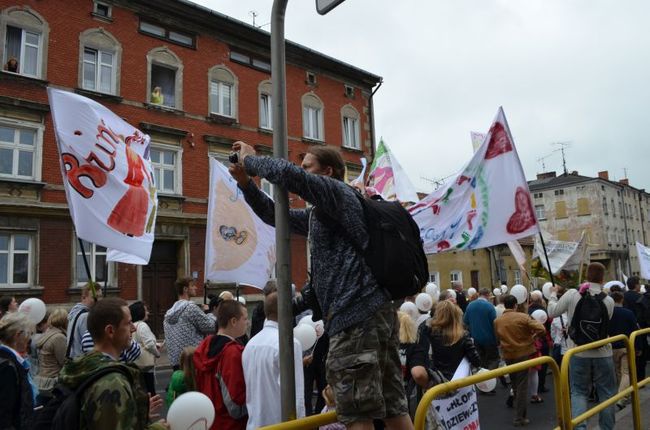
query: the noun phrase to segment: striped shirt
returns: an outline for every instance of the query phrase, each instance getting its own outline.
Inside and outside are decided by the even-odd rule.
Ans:
[[[141,349],[138,343],[133,339],[130,346],[122,352],[120,356],[120,360],[126,363],[130,363],[135,361],[141,354]],[[82,337],[81,342],[82,352],[86,353],[94,348],[94,342],[89,332],[87,330]]]

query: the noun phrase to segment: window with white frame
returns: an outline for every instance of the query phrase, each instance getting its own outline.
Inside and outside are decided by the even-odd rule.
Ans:
[[[179,57],[167,47],[163,47],[153,49],[147,54],[148,68],[149,73],[148,80],[148,87],[147,102],[153,105],[165,106],[171,108],[178,109],[182,109],[182,99],[183,65]]]
[[[110,275],[113,267],[113,263],[107,261],[107,248],[83,240],[83,253],[78,240],[75,238],[76,260],[75,259],[76,272],[75,285],[83,285],[89,281],[84,261],[84,251],[86,256],[91,275],[94,281],[103,284],[107,281],[110,285],[112,280]]]
[[[270,182],[263,178],[262,180],[261,178],[261,189],[272,198],[274,198],[273,191],[274,193],[274,185]]]
[[[42,126],[34,124],[6,119],[0,119],[0,177],[5,177],[30,180],[40,180],[40,158],[42,143]]]
[[[514,284],[521,284],[522,280],[521,275],[521,271],[519,270],[513,270]]]
[[[435,271],[437,272],[430,272],[429,275],[429,282],[432,282],[436,284],[437,285],[439,285],[440,278],[439,276],[439,272]]]
[[[268,130],[272,130],[273,126],[272,105],[272,86],[271,81],[267,80],[260,83],[258,88],[259,98],[259,124],[260,128]]]
[[[80,55],[79,86],[86,90],[115,95],[119,94],[119,79],[118,79],[122,48],[120,43],[112,34],[101,28],[89,29],[81,33],[80,38]]]
[[[342,143],[344,147],[361,150],[359,127],[359,114],[352,106],[348,105],[342,109],[342,121],[343,141]]]
[[[6,25],[5,48],[5,60],[4,58],[5,70],[7,71],[37,78],[41,76],[41,53],[42,49],[41,42],[41,33],[10,25]]]
[[[26,233],[20,233],[0,232],[0,287],[26,286],[31,284],[31,276],[34,257],[33,256],[33,235]]]
[[[323,116],[323,103],[314,93],[304,95],[302,98],[303,114],[303,136],[306,138],[315,140],[324,141]]]
[[[538,220],[542,220],[546,218],[545,215],[545,206],[543,205],[535,205],[535,211],[536,217]]]
[[[178,149],[169,147],[156,146],[151,148],[150,153],[150,158],[153,170],[156,187],[159,193],[166,194],[182,194],[181,181],[182,176],[181,169],[181,156],[182,152]]]
[[[232,118],[236,118],[236,107],[237,81],[234,74],[230,70],[221,64],[210,69],[209,73],[210,77],[209,100],[209,104],[210,114],[214,114]]]
[[[462,282],[462,271],[458,270],[452,270],[450,273],[450,281],[453,282]]]

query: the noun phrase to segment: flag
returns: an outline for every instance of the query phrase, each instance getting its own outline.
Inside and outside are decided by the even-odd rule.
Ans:
[[[157,202],[157,196],[153,172],[149,158],[150,138],[102,105],[90,99],[70,92],[48,88],[48,92],[60,158],[64,186],[71,215],[77,236],[84,240],[97,244],[131,257],[132,262],[139,264],[148,264],[154,236]]]
[[[365,174],[367,166],[367,159],[364,157],[360,157],[360,161],[362,165],[362,170],[357,178],[349,182],[349,186],[350,185],[363,191]]]
[[[418,203],[410,207],[409,211],[420,228],[426,254],[432,254],[448,250],[471,249],[483,248],[529,236],[538,232],[538,226],[526,179],[502,108],[500,108],[484,142],[455,180],[433,192]]]
[[[516,241],[512,241],[506,242],[509,248],[512,255],[521,269],[523,269],[525,265],[526,260],[526,256],[524,251],[522,247],[519,242],[515,240]]]
[[[551,267],[550,273],[556,274],[563,270],[571,271],[578,270],[583,262],[587,246],[585,238],[585,232],[583,231],[578,242],[551,240],[545,241],[546,250]],[[536,237],[535,244],[535,252],[533,257],[539,256],[541,263],[546,270],[549,271],[540,237]]]
[[[638,242],[636,242],[636,246],[640,268],[640,273],[642,278],[649,280],[650,278],[650,248],[649,248]]]
[[[214,282],[236,282],[263,289],[271,275],[276,261],[275,242],[275,229],[262,221],[253,211],[245,201],[235,181],[229,173],[227,168],[215,159],[210,158],[210,183],[205,252],[205,279]]]
[[[417,202],[419,199],[413,185],[397,160],[383,140],[380,141],[372,163],[370,169],[367,188],[371,188],[379,194],[386,200],[398,200],[402,202]]]

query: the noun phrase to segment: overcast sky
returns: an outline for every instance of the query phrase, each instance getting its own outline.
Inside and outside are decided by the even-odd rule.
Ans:
[[[503,106],[527,177],[532,180],[542,169],[541,157],[545,157],[546,171],[562,172],[562,158],[554,142],[570,142],[565,151],[568,170],[595,177],[599,170],[608,170],[613,181],[625,177],[625,168],[631,185],[650,191],[650,140],[648,131],[650,120],[650,0],[442,0],[426,1],[348,0],[325,16],[317,15],[313,0],[289,0],[286,17],[286,38],[381,76],[385,81],[375,96],[376,134],[388,144],[419,190],[429,192],[434,186],[420,178],[440,179],[456,172],[472,157],[470,131],[487,131],[499,106]],[[256,26],[270,22],[272,0],[199,0],[200,4],[252,25],[251,10],[257,13]]]

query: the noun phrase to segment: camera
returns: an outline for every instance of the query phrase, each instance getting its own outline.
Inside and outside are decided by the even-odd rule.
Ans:
[[[310,280],[303,288],[301,291],[301,295],[292,300],[292,310],[294,316],[298,315],[308,309],[311,309],[313,313],[312,320],[316,321],[323,319],[323,314],[311,282]]]
[[[228,157],[229,162],[233,164],[237,164],[239,161],[239,153],[234,151],[230,153]]]

